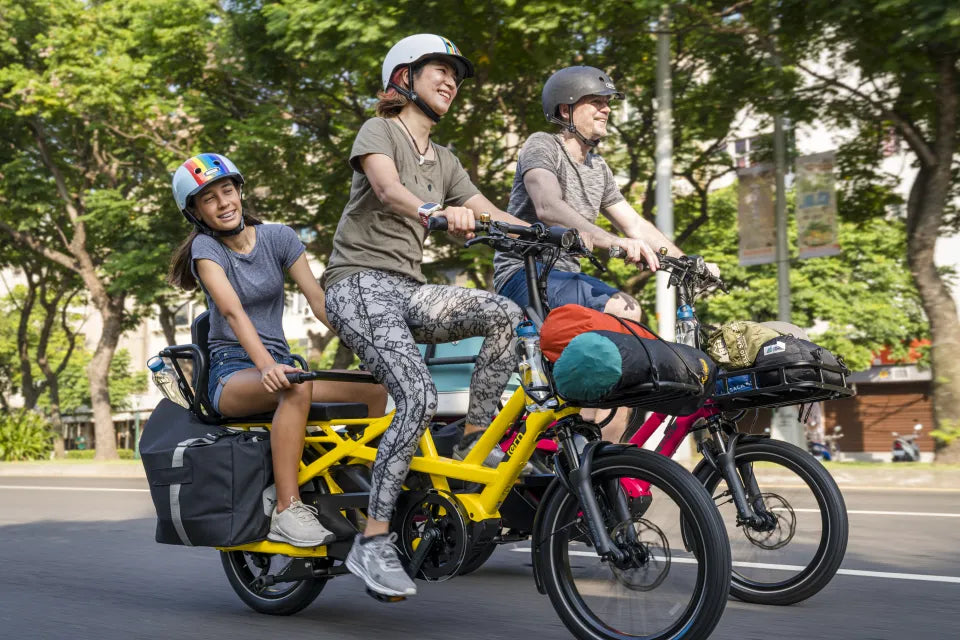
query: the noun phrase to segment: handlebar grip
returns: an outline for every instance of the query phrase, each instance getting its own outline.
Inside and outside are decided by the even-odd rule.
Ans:
[[[448,228],[447,219],[443,216],[432,216],[427,219],[427,231],[446,231]]]
[[[305,377],[307,374],[303,372],[295,372],[291,373],[286,373],[285,376],[290,383],[295,384],[300,384],[305,381]]]

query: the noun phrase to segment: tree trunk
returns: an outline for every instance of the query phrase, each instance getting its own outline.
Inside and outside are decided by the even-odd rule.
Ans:
[[[355,355],[342,341],[340,341],[334,359],[332,366],[333,369],[345,369],[353,363]]]
[[[911,271],[929,321],[932,340],[930,356],[933,382],[933,405],[934,428],[947,430],[960,427],[960,328],[956,306],[934,263],[934,250],[945,200],[935,197],[940,193],[947,193],[943,185],[936,185],[944,179],[940,173],[922,169],[912,187],[909,208],[917,210],[908,212],[909,217],[917,222],[908,237],[908,259]],[[935,459],[939,462],[960,461],[960,438],[952,443],[938,448]]]
[[[100,311],[103,322],[103,328],[94,354],[87,368],[94,422],[95,446],[95,459],[102,460],[117,459],[116,434],[112,418],[109,390],[109,370],[121,333],[121,314],[123,306],[122,300],[111,299],[106,307]]]
[[[177,345],[176,338],[175,323],[176,311],[183,306],[177,308],[177,310],[171,310],[162,302],[158,303],[159,312],[158,319],[163,333],[168,346]]]
[[[932,342],[931,353],[931,371],[933,382],[933,416],[935,429],[955,433],[960,429],[960,326],[956,306],[934,263],[934,251],[951,189],[953,159],[956,151],[958,102],[960,98],[960,85],[957,80],[956,57],[947,55],[935,61],[940,76],[936,89],[935,135],[931,144],[919,154],[921,166],[908,198],[908,262],[930,325]],[[936,462],[960,461],[960,437],[949,443],[940,443],[936,452]]]

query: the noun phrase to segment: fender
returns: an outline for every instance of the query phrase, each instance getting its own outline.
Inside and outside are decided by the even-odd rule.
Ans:
[[[536,588],[540,594],[547,595],[540,573],[539,564],[537,560],[542,542],[546,540],[551,533],[544,531],[543,516],[546,507],[562,492],[570,492],[567,486],[558,478],[554,478],[545,490],[538,509],[535,515],[531,539],[531,549],[533,557],[533,571]],[[588,447],[592,458],[614,455],[630,449],[636,449],[635,445],[602,442],[592,448]],[[555,473],[564,473],[563,469],[559,468],[559,461]]]

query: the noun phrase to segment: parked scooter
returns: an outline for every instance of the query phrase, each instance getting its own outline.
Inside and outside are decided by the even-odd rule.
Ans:
[[[892,447],[892,462],[918,462],[920,459],[920,453],[919,446],[916,441],[922,430],[922,424],[919,423],[913,426],[914,434],[900,436],[897,432],[892,432],[894,439]]]
[[[816,440],[811,437],[811,433],[807,431],[807,446],[808,450],[812,455],[825,461],[836,460],[839,452],[837,441],[843,437],[842,428],[840,425],[835,425],[832,435],[825,435],[822,442]]]

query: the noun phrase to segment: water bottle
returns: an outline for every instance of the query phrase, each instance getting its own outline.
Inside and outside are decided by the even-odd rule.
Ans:
[[[677,311],[676,342],[687,346],[696,347],[696,343],[697,323],[692,309],[689,305],[685,304],[679,307]]]
[[[530,321],[524,321],[516,329],[518,340],[519,361],[518,365],[522,383],[527,395],[527,401],[526,408],[528,412],[543,411],[557,406],[557,401],[552,395],[549,381],[544,368],[538,332],[535,326]]]
[[[152,374],[153,382],[166,398],[183,407],[187,408],[188,404],[177,382],[177,375],[175,369],[158,355],[148,360],[147,365]]]

